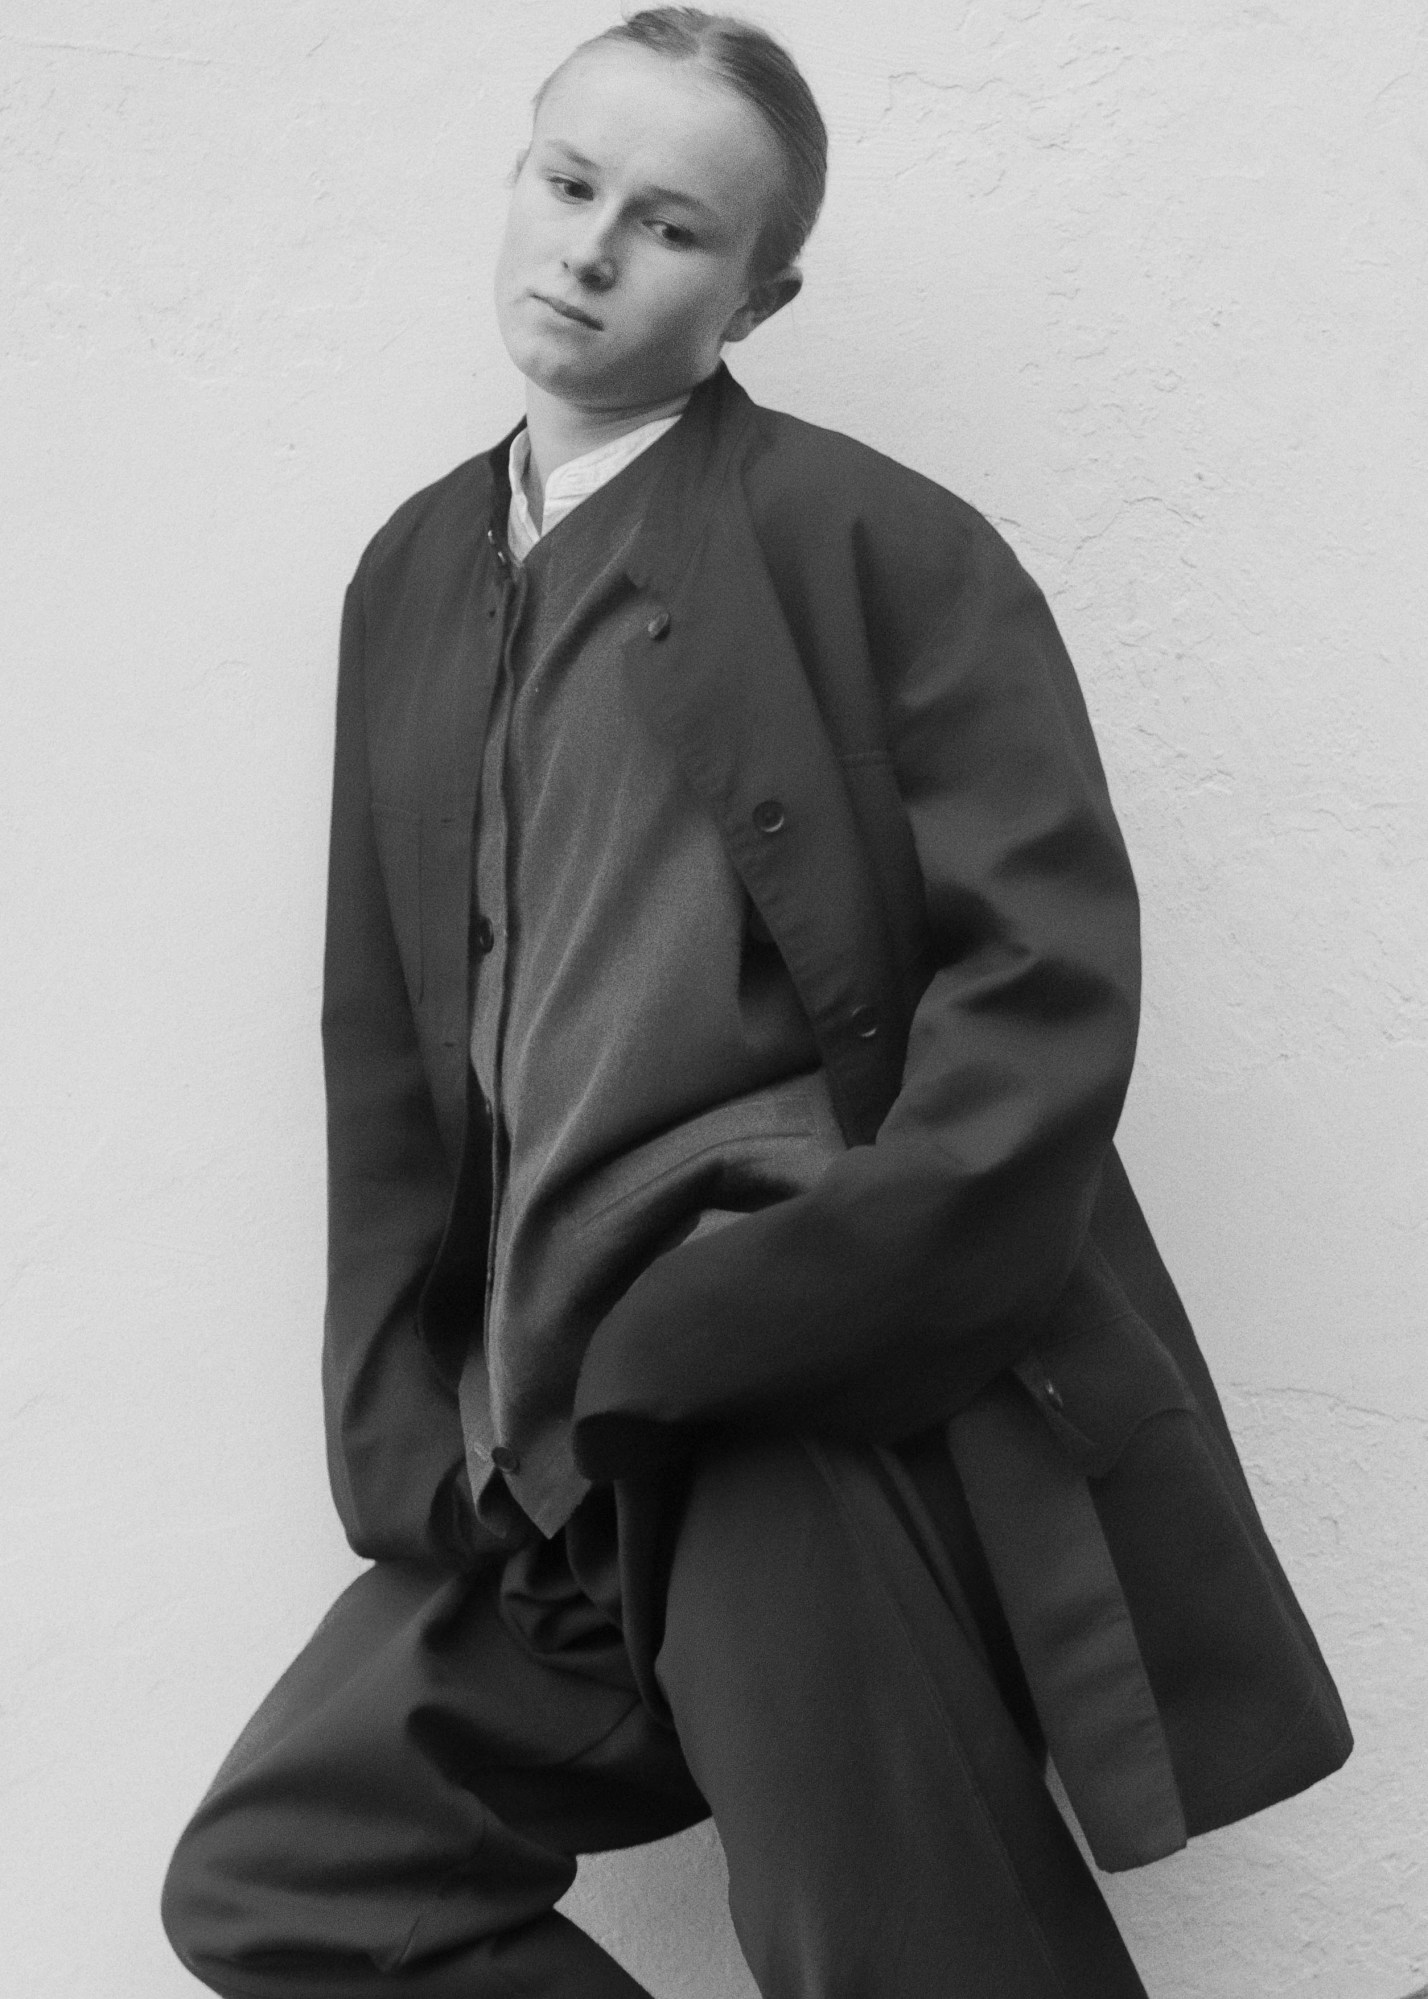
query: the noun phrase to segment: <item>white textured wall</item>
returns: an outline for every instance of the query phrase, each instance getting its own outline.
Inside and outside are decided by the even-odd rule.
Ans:
[[[519,403],[487,309],[487,275],[527,92],[573,40],[614,18],[600,0],[5,0],[0,10],[3,758],[3,1543],[0,1990],[24,1999],[160,1999],[194,1989],[162,1944],[154,1904],[168,1846],[237,1726],[351,1570],[324,1494],[317,1388],[323,1193],[316,1021],[330,705],[338,597],[365,538],[403,495],[504,430]],[[1341,1779],[1110,1890],[1155,1999],[1398,1999],[1428,1979],[1428,1365],[1423,1342],[1428,1153],[1425,584],[1427,57],[1422,0],[767,0],[759,12],[803,57],[834,131],[833,188],[800,303],[736,356],[755,395],[858,433],[959,489],[1004,526],[1050,594],[1086,684],[1145,895],[1149,1004],[1124,1149],[1221,1380],[1269,1521],[1345,1691],[1361,1746]],[[721,1911],[717,1848],[698,1833],[658,1853],[588,1866],[573,1899],[668,1999],[749,1993]]]

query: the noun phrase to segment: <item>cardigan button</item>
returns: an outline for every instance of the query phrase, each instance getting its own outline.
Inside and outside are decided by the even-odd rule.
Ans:
[[[1047,1377],[1042,1384],[1042,1393],[1047,1404],[1055,1411],[1060,1412],[1065,1408],[1062,1396],[1054,1381]]]
[[[662,639],[669,632],[671,621],[668,612],[661,608],[648,622],[646,628],[648,637],[654,641]]]
[[[865,1040],[871,1040],[878,1035],[879,1025],[874,1008],[870,1005],[864,1004],[855,1008],[849,1017],[849,1024],[856,1037]]]
[[[487,916],[481,915],[475,927],[475,943],[477,951],[485,956],[493,949],[495,941],[494,927]]]
[[[766,835],[775,834],[785,826],[785,812],[779,800],[770,798],[756,804],[752,813],[752,821],[757,830]]]
[[[502,1471],[514,1474],[519,1471],[521,1461],[518,1453],[507,1446],[498,1444],[491,1451],[492,1462]]]

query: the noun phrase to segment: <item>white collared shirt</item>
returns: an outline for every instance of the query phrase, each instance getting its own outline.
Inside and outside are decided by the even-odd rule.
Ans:
[[[508,544],[517,561],[523,561],[535,543],[578,506],[674,426],[689,400],[686,394],[662,414],[617,438],[559,466],[546,482],[541,527],[536,527],[527,494],[526,481],[530,456],[529,433],[523,426],[510,446],[508,468],[511,498],[507,527]]]

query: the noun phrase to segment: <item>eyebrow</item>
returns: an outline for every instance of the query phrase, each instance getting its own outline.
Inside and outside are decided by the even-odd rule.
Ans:
[[[648,185],[639,190],[643,196],[665,203],[672,203],[705,216],[712,222],[721,223],[724,218],[711,205],[688,193],[656,185]],[[542,142],[558,152],[573,165],[587,172],[598,172],[598,163],[589,159],[565,141],[551,138]]]

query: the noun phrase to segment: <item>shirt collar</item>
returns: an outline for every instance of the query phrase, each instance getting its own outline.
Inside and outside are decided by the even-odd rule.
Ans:
[[[547,481],[541,527],[537,530],[527,495],[526,481],[530,458],[529,433],[523,425],[511,441],[507,468],[511,498],[507,536],[512,552],[521,561],[537,541],[585,499],[590,496],[675,425],[690,399],[687,393],[668,402],[641,425],[556,468]]]

